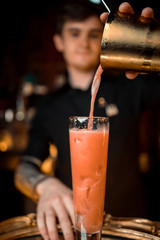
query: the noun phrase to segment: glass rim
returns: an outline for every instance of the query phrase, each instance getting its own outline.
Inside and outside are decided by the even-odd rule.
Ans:
[[[71,120],[75,118],[79,118],[83,119],[81,118],[88,119],[104,119],[109,120],[109,118],[107,115],[106,117],[100,116],[95,116],[91,117],[87,116],[80,116],[74,115],[76,116],[70,116],[69,119]]]

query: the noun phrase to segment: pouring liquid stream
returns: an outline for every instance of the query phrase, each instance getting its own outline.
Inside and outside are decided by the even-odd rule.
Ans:
[[[88,130],[92,130],[93,128],[93,121],[94,105],[95,101],[98,90],[100,85],[101,79],[101,74],[103,73],[103,69],[102,69],[101,65],[99,65],[94,77],[91,89],[91,97],[90,112],[89,117]],[[101,0],[104,5],[109,13],[111,12],[111,11],[107,4],[106,4],[104,0]]]
[[[95,101],[98,90],[100,85],[101,79],[101,75],[103,71],[102,67],[101,66],[100,64],[95,74],[91,88],[91,97],[90,112],[89,117],[88,130],[92,130],[93,128],[93,121],[94,105]]]

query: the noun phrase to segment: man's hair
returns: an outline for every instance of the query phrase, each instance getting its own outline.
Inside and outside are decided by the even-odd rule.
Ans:
[[[103,12],[102,7],[100,4],[96,4],[92,3],[88,0],[70,0],[66,2],[60,10],[60,11],[58,15],[56,29],[56,33],[60,34],[62,33],[62,29],[64,25],[67,21],[83,21],[92,16],[97,16],[99,19],[100,14]]]

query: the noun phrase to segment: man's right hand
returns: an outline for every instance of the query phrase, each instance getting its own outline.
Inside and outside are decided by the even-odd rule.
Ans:
[[[134,11],[131,5],[127,2],[123,2],[119,7],[119,11],[125,13],[134,14]],[[141,13],[141,16],[148,18],[154,18],[154,13],[153,9],[152,9],[148,7],[147,7],[143,9]],[[132,79],[136,78],[139,73],[135,72],[125,72],[126,76],[128,79]],[[105,13],[107,12],[101,14],[100,18],[103,23],[105,23],[108,17],[109,13]]]
[[[72,190],[70,189],[57,179],[55,178],[48,178],[42,182],[37,185],[36,190],[40,197],[39,198],[37,209],[37,223],[41,234],[45,240],[59,240],[59,236],[57,231],[56,220],[57,218],[61,227],[64,237],[65,240],[70,240],[74,239],[73,232],[71,225],[72,224],[74,224],[74,214],[73,197]]]

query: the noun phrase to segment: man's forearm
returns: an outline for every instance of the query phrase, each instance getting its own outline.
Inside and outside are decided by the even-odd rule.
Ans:
[[[35,190],[38,183],[39,183],[45,179],[51,177],[47,175],[42,173],[40,169],[41,163],[42,162],[38,159],[30,156],[23,156],[21,160],[17,166],[15,173],[14,179],[15,185],[21,192],[30,198],[34,201],[37,201],[39,196],[38,195]]]

